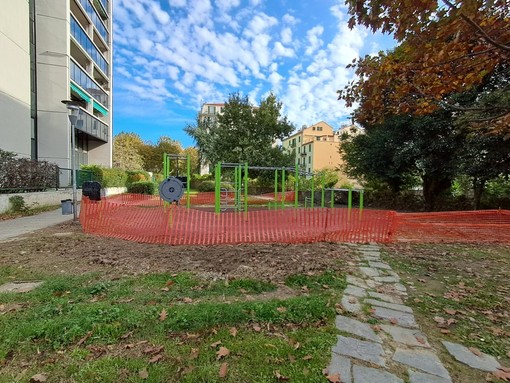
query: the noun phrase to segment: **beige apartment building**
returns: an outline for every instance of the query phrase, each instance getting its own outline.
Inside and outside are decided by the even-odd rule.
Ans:
[[[330,125],[322,121],[308,127],[304,126],[301,130],[286,138],[281,142],[284,149],[296,155],[296,162],[301,170],[310,173],[316,172],[322,169],[329,169],[336,170],[339,177],[338,186],[344,183],[357,184],[355,180],[350,179],[341,171],[337,169],[342,165],[343,161],[339,149],[340,138],[343,133],[354,134],[351,130],[353,126],[347,126],[335,131]],[[354,128],[356,132],[358,128]]]
[[[0,149],[11,151],[22,157],[53,162],[64,168],[70,168],[71,148],[71,133],[66,106],[60,101],[71,100],[79,104],[79,114],[76,126],[76,144],[74,150],[79,164],[99,164],[111,167],[112,157],[112,0],[0,0],[1,7],[0,20],[0,46],[3,50],[0,65]]]

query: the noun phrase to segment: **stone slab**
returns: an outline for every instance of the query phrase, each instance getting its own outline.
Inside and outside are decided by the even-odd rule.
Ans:
[[[378,343],[382,343],[381,338],[377,335],[369,324],[361,322],[357,320],[343,316],[337,316],[335,320],[336,326],[340,331],[348,332],[349,333]]]
[[[366,282],[366,283],[369,287],[370,288],[375,289],[377,287],[382,285],[382,284],[371,279],[367,279]]]
[[[369,266],[373,268],[375,268],[387,270],[392,270],[390,265],[387,264],[382,262],[369,261]]]
[[[361,258],[364,261],[372,261],[376,262],[380,261],[380,258],[375,256],[362,255]]]
[[[347,275],[346,279],[347,283],[358,287],[366,289],[370,287],[365,283],[366,282],[362,279],[351,275]]]
[[[391,321],[393,319],[397,321],[397,325],[408,328],[419,328],[415,320],[414,315],[407,313],[403,312],[375,306],[374,309],[373,315],[378,318],[387,320]]]
[[[371,305],[376,306],[382,307],[398,311],[400,311],[408,313],[413,314],[413,310],[409,307],[404,305],[385,302],[373,299],[366,299],[365,302]]]
[[[43,284],[43,282],[41,281],[34,281],[32,282],[12,282],[6,283],[0,286],[0,293],[24,293],[29,292],[33,290]]]
[[[382,370],[362,366],[354,365],[352,373],[354,379],[354,383],[404,383],[402,379],[399,378],[394,375]]]
[[[398,304],[402,304],[404,303],[402,299],[401,298],[397,296],[379,293],[377,292],[369,291],[368,294],[370,297],[384,301],[391,303]]]
[[[351,313],[357,314],[357,313],[361,312],[361,306],[357,297],[347,295],[343,295],[341,300],[341,304],[343,308],[347,311]]]
[[[398,362],[430,374],[445,378],[450,379],[449,373],[435,354],[429,351],[416,349],[408,350],[397,348],[393,357],[394,361]]]
[[[370,362],[383,367],[385,366],[385,362],[382,356],[384,352],[381,344],[337,335],[338,342],[333,348],[333,352],[341,355],[350,357],[368,362]]]
[[[472,368],[480,370],[489,372],[493,372],[497,370],[501,367],[500,363],[492,356],[481,352],[481,356],[478,356],[473,353],[466,347],[460,344],[453,343],[446,341],[441,341],[451,355],[458,361],[467,365]]]
[[[333,352],[331,361],[328,367],[328,374],[330,375],[339,374],[341,379],[341,383],[352,383],[351,366],[351,360],[348,358],[337,354],[337,353]]]
[[[344,294],[355,296],[361,298],[365,297],[367,294],[365,289],[352,285],[348,285],[344,291]]]
[[[450,383],[452,382],[450,378],[445,378],[432,375],[416,371],[409,369],[408,371],[409,379],[410,383]]]
[[[399,277],[391,276],[375,276],[373,277],[376,282],[387,283],[397,283],[401,280],[400,279]]]
[[[425,335],[416,329],[409,329],[397,326],[384,325],[380,325],[381,329],[386,333],[390,335],[394,341],[408,346],[415,347],[419,347],[430,348],[430,345],[427,340]],[[418,336],[423,342],[418,341]]]
[[[377,269],[368,267],[359,267],[360,271],[367,277],[370,278],[379,277],[379,272]]]

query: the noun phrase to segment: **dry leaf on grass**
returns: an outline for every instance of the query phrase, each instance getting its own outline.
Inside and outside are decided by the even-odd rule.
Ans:
[[[283,375],[278,371],[280,370],[276,370],[275,372],[274,370],[274,374],[279,381],[288,381],[289,379],[289,377]]]
[[[257,332],[260,332],[261,331],[261,327],[257,325],[253,325],[253,330]]]
[[[219,377],[221,378],[225,378],[227,374],[228,370],[228,363],[225,362],[221,364],[219,371]]]
[[[220,349],[216,352],[217,357],[216,359],[218,360],[229,355],[230,354],[230,350],[228,348],[224,347],[220,347]]]
[[[93,332],[91,331],[89,331],[86,335],[77,342],[77,346],[79,346],[83,344],[86,340],[92,336]]]
[[[144,369],[139,371],[139,377],[142,379],[146,379],[150,376],[149,375],[146,369]]]
[[[160,361],[163,357],[163,355],[162,354],[158,354],[154,356],[149,360],[149,363],[156,363]]]
[[[500,379],[504,381],[510,381],[510,371],[508,372],[506,372],[502,370],[498,370],[494,372],[493,371],[493,375]]]
[[[43,383],[47,381],[47,376],[43,374],[36,374],[30,378],[30,383]]]
[[[160,321],[164,321],[167,318],[168,314],[166,310],[167,309],[163,309],[159,315],[159,319]]]
[[[189,359],[192,360],[198,358],[199,354],[199,349],[197,348],[192,348],[190,354]]]
[[[482,355],[482,352],[478,349],[474,347],[469,347],[469,350],[475,355],[479,357]]]
[[[341,383],[341,381],[340,374],[336,373],[338,374],[328,375],[327,378],[330,383]]]
[[[457,310],[451,309],[444,309],[445,312],[450,315],[455,315],[457,312]]]
[[[416,340],[421,344],[426,344],[426,340],[423,337],[419,336],[415,336]]]
[[[283,307],[278,307],[277,310],[278,312],[283,313],[287,311],[287,308]]]
[[[238,330],[234,327],[232,327],[233,328],[230,328],[229,332],[234,338],[237,334]]]
[[[306,361],[309,360],[313,359],[312,358],[312,356],[311,355],[307,355],[302,358],[302,359]]]
[[[213,343],[209,346],[212,348],[215,348],[221,344],[222,342],[220,341],[218,341]]]
[[[398,320],[395,318],[391,318],[390,321],[390,323],[394,325],[398,324]]]

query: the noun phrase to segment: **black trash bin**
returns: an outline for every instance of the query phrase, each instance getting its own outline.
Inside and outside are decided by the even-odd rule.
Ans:
[[[82,190],[82,195],[87,197],[92,201],[100,201],[101,199],[101,185],[99,182],[93,181],[87,181],[83,183]]]
[[[64,199],[66,200],[61,200],[61,203],[62,215],[68,215],[73,214],[73,204],[71,199]]]

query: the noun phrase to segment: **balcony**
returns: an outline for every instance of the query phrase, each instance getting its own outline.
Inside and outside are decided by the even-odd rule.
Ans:
[[[71,80],[72,80],[81,87],[87,92],[95,99],[101,103],[104,107],[109,108],[109,96],[87,73],[72,60],[71,59],[70,66]]]
[[[103,20],[108,18],[109,3],[109,0],[94,0],[94,3],[102,15]]]
[[[108,142],[109,136],[109,127],[104,123],[83,109],[81,107],[76,125],[76,129],[77,129],[88,134],[105,142]]]
[[[87,54],[91,57],[94,62],[105,75],[108,75],[109,65],[108,63],[99,50],[94,44],[90,38],[83,29],[76,19],[72,15],[71,20],[71,35]]]
[[[103,39],[108,46],[110,44],[109,33],[106,27],[102,21],[96,10],[92,5],[89,0],[78,0],[81,5],[90,19],[91,19],[99,34]]]

